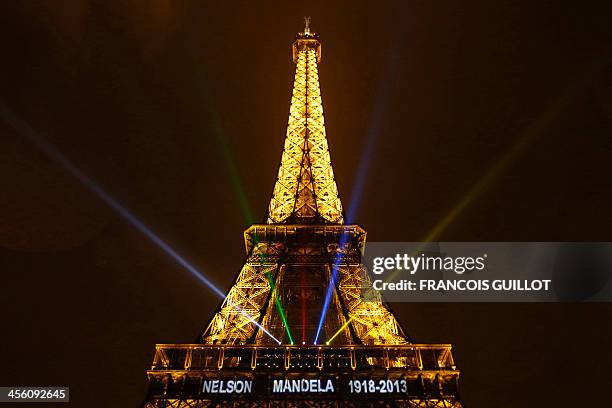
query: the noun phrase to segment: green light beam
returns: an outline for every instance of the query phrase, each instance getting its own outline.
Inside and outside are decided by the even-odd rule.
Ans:
[[[273,279],[271,274],[267,272],[267,275],[271,289],[270,289],[281,318],[285,327],[286,332],[290,341],[290,344],[293,345],[294,343],[289,327],[284,310],[282,306],[278,297],[275,293],[275,287]]]

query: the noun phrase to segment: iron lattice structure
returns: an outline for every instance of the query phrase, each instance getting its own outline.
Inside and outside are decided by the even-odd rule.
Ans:
[[[454,364],[450,344],[429,345],[412,343],[388,306],[373,289],[368,273],[361,261],[366,239],[366,232],[358,225],[345,225],[327,143],[317,65],[321,59],[321,46],[318,36],[310,32],[308,21],[304,32],[298,34],[292,48],[296,69],[287,132],[280,166],[265,224],[252,225],[244,234],[247,257],[244,265],[226,297],[195,344],[157,344],[153,365],[148,372],[149,388],[144,407],[305,407],[372,406],[425,407],[461,407],[457,390],[459,373]],[[313,391],[320,383],[331,385],[332,390]],[[307,392],[295,392],[301,385],[306,384]],[[391,386],[391,392],[381,393],[381,388]],[[236,392],[239,385],[250,392]]]
[[[283,154],[268,213],[268,223],[290,222],[294,220],[304,223],[328,222],[341,224],[343,220],[342,207],[333,173],[326,135],[321,94],[318,73],[318,65],[321,55],[320,43],[315,36],[303,35],[293,43],[293,60],[296,64],[296,69],[288,124]]]

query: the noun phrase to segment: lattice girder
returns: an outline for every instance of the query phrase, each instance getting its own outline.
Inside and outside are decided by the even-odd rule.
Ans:
[[[342,207],[333,173],[326,135],[317,65],[320,45],[315,39],[306,41],[297,39],[296,69],[289,118],[283,154],[272,198],[268,210],[268,223],[280,223],[289,220],[308,220],[335,223],[343,223]]]
[[[388,309],[382,301],[378,292],[373,289],[371,280],[365,268],[361,263],[356,265],[338,265],[338,271],[339,279],[338,288],[348,312],[348,317],[357,336],[363,344],[404,344],[408,342],[395,317]]]
[[[258,327],[252,322],[259,320],[270,293],[269,274],[274,274],[279,265],[276,264],[246,262],[239,275],[219,310],[213,317],[203,335],[203,343],[210,344],[219,342],[230,344],[245,344],[253,335]]]

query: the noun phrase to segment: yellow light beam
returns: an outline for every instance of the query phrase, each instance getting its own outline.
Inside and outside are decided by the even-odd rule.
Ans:
[[[550,126],[556,118],[560,116],[567,107],[571,101],[600,70],[606,64],[599,61],[588,70],[582,78],[566,88],[564,92],[526,128],[520,133],[515,142],[493,165],[487,172],[480,177],[476,183],[456,205],[434,227],[421,241],[423,245],[416,249],[412,256],[419,253],[426,243],[435,241],[440,235],[485,189],[489,184],[511,165],[520,154],[539,137],[545,132],[546,128]],[[399,272],[395,271],[387,277],[385,281],[393,281]]]
[[[531,144],[539,137],[568,106],[571,101],[576,95],[595,75],[603,65],[597,64],[593,67],[591,67],[581,79],[566,88],[564,92],[534,121],[525,129],[521,132],[516,141],[507,152],[504,153],[494,164],[477,182],[447,215],[442,218],[438,223],[425,237],[421,242],[431,242],[437,238],[445,228],[453,222],[469,204],[471,204],[482,192],[497,176],[509,167],[512,162]]]
[[[334,339],[336,337],[350,324],[353,319],[353,317],[350,317],[339,329],[326,343],[326,345],[329,345]]]

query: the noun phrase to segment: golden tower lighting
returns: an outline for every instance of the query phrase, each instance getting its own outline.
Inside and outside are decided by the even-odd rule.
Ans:
[[[396,406],[403,407],[461,407],[457,389],[459,373],[454,364],[450,344],[413,344],[392,312],[373,289],[369,276],[361,261],[367,233],[357,225],[345,225],[342,208],[328,150],[318,70],[321,59],[321,45],[318,35],[312,32],[307,18],[305,30],[297,35],[292,47],[295,76],[286,136],[278,174],[264,224],[254,224],[245,231],[246,260],[226,297],[195,344],[157,344],[152,368],[147,371],[149,388],[144,407],[322,407]],[[332,275],[337,276],[335,284],[327,291]],[[325,297],[329,297],[329,308],[323,308]],[[313,344],[318,334],[321,344]]]

